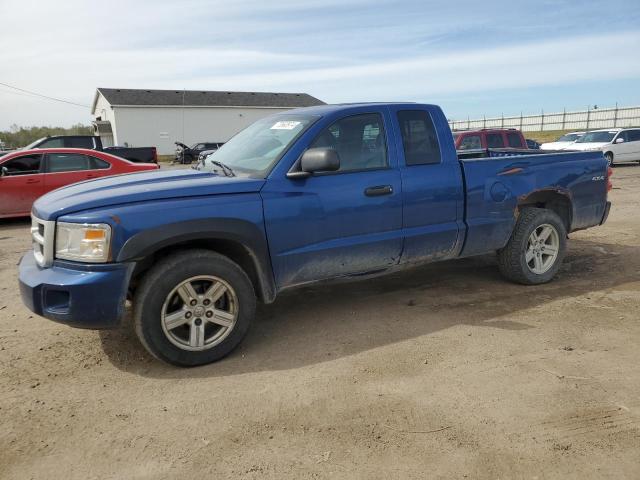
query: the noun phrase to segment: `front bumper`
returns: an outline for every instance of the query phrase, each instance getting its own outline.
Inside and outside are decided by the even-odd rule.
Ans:
[[[51,320],[79,328],[100,329],[117,327],[124,315],[126,295],[134,263],[120,264],[88,265],[56,261],[50,268],[40,268],[36,263],[33,252],[29,252],[22,259],[19,266],[19,278],[20,290],[23,302],[33,312]]]

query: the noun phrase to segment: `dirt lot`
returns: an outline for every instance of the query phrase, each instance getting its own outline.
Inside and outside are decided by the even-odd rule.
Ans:
[[[569,255],[555,283],[529,288],[502,281],[490,256],[429,266],[403,274],[356,283],[302,289],[282,296],[274,305],[261,307],[256,325],[241,348],[223,362],[185,371],[156,362],[143,351],[128,325],[117,331],[101,332],[75,330],[31,315],[19,301],[15,265],[29,245],[27,221],[0,223],[0,478],[294,478],[640,478],[640,166],[616,168],[613,212],[606,226],[572,235]]]

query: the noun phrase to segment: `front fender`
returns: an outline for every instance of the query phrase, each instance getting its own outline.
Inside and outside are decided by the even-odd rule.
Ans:
[[[275,283],[264,231],[254,224],[244,220],[224,218],[210,218],[177,222],[142,231],[127,240],[118,254],[116,262],[133,262],[141,260],[167,247],[174,245],[201,242],[228,241],[243,247],[250,258],[255,269],[258,282],[259,295],[267,304],[275,299]]]
[[[82,223],[95,223],[108,222],[113,227],[111,259],[117,263],[138,262],[162,249],[175,245],[188,246],[192,241],[200,246],[204,243],[226,242],[235,246],[234,252],[242,250],[243,258],[249,258],[255,274],[257,292],[266,303],[275,299],[275,283],[264,226],[264,221],[261,196],[257,193],[234,194],[181,198],[134,203],[103,209],[81,212],[60,218],[60,220]]]

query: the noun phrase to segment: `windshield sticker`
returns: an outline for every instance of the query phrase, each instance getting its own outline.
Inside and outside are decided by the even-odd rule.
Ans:
[[[271,129],[282,130],[291,130],[298,126],[302,122],[296,121],[277,121],[271,128]]]

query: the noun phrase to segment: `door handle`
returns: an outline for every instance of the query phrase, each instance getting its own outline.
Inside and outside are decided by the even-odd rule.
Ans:
[[[388,195],[393,193],[393,189],[391,185],[382,185],[380,186],[375,186],[369,187],[364,190],[364,194],[367,196],[377,196]]]
[[[28,179],[26,182],[26,184],[33,184],[38,183],[41,181],[38,179]]]

